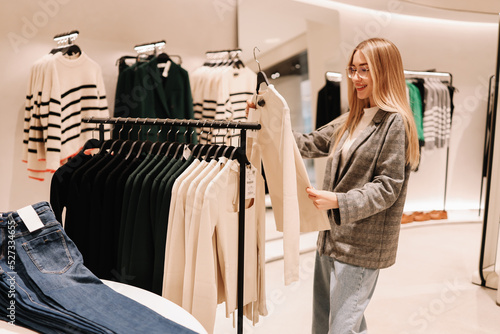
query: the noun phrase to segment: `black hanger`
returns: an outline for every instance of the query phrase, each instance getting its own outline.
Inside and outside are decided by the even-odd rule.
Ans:
[[[175,142],[177,142],[178,144],[177,147],[177,148],[173,156],[174,158],[178,158],[179,159],[183,157],[183,151],[187,144],[186,143],[178,143],[179,142],[177,140],[177,136],[180,130],[178,130],[175,135]],[[187,136],[186,138],[187,133],[189,130],[187,128],[183,134],[183,135],[186,141],[187,141]],[[169,148],[170,150],[170,147]]]
[[[224,145],[220,145],[215,152],[213,156],[213,157],[218,159],[219,158],[225,154],[223,153],[227,150],[228,146]]]
[[[248,159],[246,155],[244,154],[243,153],[240,147],[235,147],[231,153],[229,159],[232,160],[233,158],[236,159],[241,162],[241,158],[244,158],[243,162],[245,165],[249,165],[251,164]]]
[[[123,142],[124,141],[120,139],[122,130],[123,130],[123,123],[122,126],[118,133],[118,138],[116,139],[110,139],[103,142],[98,153],[96,154],[101,155],[108,153],[108,150],[110,150],[116,142],[121,141],[119,142]],[[115,123],[115,127],[116,125],[118,123]]]
[[[240,68],[244,68],[245,66],[244,64],[239,57],[238,57],[233,64],[233,67],[240,69]]]
[[[121,133],[123,129],[123,125],[122,123],[122,127],[119,131],[117,143],[118,145],[119,143],[120,147],[118,150],[118,154],[121,154],[126,152],[126,150],[130,150],[131,147],[133,142],[130,138],[130,135],[133,129],[133,127],[131,126],[127,134],[127,140],[122,140],[121,137]]]
[[[180,130],[177,130],[177,131],[174,136],[174,141],[170,143],[169,142],[168,148],[165,154],[166,155],[168,156],[170,153],[172,149],[177,148],[177,149],[174,155],[173,154],[174,159],[177,155],[177,154],[179,151],[180,146],[184,146],[182,144],[177,141],[177,137]]]
[[[160,63],[168,63],[166,62],[171,61],[171,59],[167,53],[163,52],[158,55],[157,56],[157,62]]]
[[[225,158],[230,158],[231,155],[232,157],[232,152],[237,148],[233,146],[227,146],[223,152],[222,151],[222,156],[227,157]],[[231,151],[229,151],[230,149]]]
[[[152,153],[152,148],[154,143],[150,140],[149,139],[149,134],[151,130],[151,126],[147,131],[146,136],[146,141],[142,142],[137,152],[136,158],[139,158],[144,152],[148,151],[149,155],[150,154]],[[156,122],[157,121],[153,122],[156,123]]]
[[[210,145],[206,153],[205,157],[205,161],[209,162],[214,156],[215,151],[217,150],[219,146],[217,145]]]
[[[122,56],[118,59],[117,60],[115,65],[117,66],[121,64],[126,63],[124,62],[128,59],[132,59],[137,60],[137,56],[132,56],[124,55],[126,56]]]
[[[151,145],[149,150],[149,154],[156,154],[154,155],[159,154],[162,143],[159,138],[162,128],[160,127],[156,135],[156,141]],[[156,123],[157,119],[155,119],[153,126]]]
[[[204,155],[205,157],[212,146],[211,144],[198,144],[200,145],[196,154],[194,149],[193,151],[193,155],[197,154],[196,155],[196,159],[201,160]]]
[[[159,153],[158,154],[162,155],[169,156],[171,151],[181,145],[177,142],[165,142],[160,149]]]
[[[97,148],[101,147],[102,143],[103,142],[99,140],[94,138],[90,138],[92,139],[87,140],[84,145],[82,149],[82,151],[84,151],[90,149]]]
[[[137,140],[132,142],[132,146],[131,146],[127,155],[125,158],[127,160],[133,156],[133,154],[138,153],[137,156],[138,158],[140,155],[141,149],[143,142],[140,137],[142,130],[142,126],[140,126],[137,136],[138,136]],[[136,123],[137,125],[137,121],[136,119]]]
[[[167,55],[169,54],[162,52],[164,53],[160,53],[157,57],[157,62],[160,63],[165,63],[169,61],[171,61],[179,65],[183,64],[182,63],[182,57],[178,55]],[[174,58],[178,60],[176,62],[172,59]]]
[[[166,141],[162,143],[157,153],[159,155],[167,155],[165,154],[169,152],[169,150],[168,150],[171,144],[173,144],[173,143],[169,141],[170,137],[170,134],[172,130],[172,126],[167,133],[166,137],[167,137]]]
[[[73,56],[74,55],[81,55],[82,52],[79,46],[75,44],[72,44],[68,46],[64,48],[63,47],[62,53],[63,51],[63,55]]]
[[[176,151],[173,156],[175,159],[175,157],[180,158],[182,158],[182,153],[185,146],[185,143],[179,143],[179,145],[177,147]]]

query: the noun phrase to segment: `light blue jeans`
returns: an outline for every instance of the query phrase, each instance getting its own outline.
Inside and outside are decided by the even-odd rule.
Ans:
[[[320,256],[316,251],[313,294],[313,311],[312,334],[344,334],[367,333],[367,327],[364,312],[373,294],[377,281],[379,273],[379,269],[369,269],[340,262],[328,256]]]

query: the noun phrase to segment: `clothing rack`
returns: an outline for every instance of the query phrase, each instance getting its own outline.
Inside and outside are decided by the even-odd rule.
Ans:
[[[142,53],[150,51],[155,51],[155,54],[158,48],[162,48],[166,45],[166,41],[165,40],[161,40],[161,41],[152,42],[143,44],[139,44],[135,46],[134,47],[134,51],[135,49],[138,53]]]
[[[202,128],[223,128],[240,129],[240,148],[242,154],[238,156],[240,167],[239,194],[239,209],[238,260],[238,279],[237,288],[238,310],[238,315],[237,334],[243,333],[243,322],[244,270],[245,210],[245,197],[246,175],[245,169],[247,160],[246,157],[246,130],[259,130],[262,126],[258,123],[245,122],[217,121],[182,119],[164,119],[142,118],[92,118],[82,118],[82,122],[99,124],[99,130],[101,138],[104,138],[104,124],[114,124],[149,125],[172,126],[180,126]]]
[[[204,66],[226,65],[234,65],[238,67],[244,66],[243,62],[240,60],[239,56],[243,50],[238,48],[239,49],[232,49],[212,51],[206,51],[205,53],[207,62],[206,60]]]
[[[405,77],[410,78],[434,77],[437,78],[444,79],[448,78],[450,80],[440,80],[447,83],[452,84],[452,80],[453,78],[451,73],[447,72],[426,71],[422,71],[404,70]]]
[[[135,45],[133,49],[137,52],[137,56],[129,56],[125,55],[116,60],[116,65],[119,65],[121,61],[128,59],[133,59],[139,61],[141,57],[146,57],[150,56],[151,51],[153,56],[157,56],[163,53],[165,48],[166,42],[164,39],[159,41],[153,42]],[[170,58],[175,58],[177,59],[176,63],[179,65],[182,65],[182,57],[179,55],[168,55],[166,59]]]
[[[61,43],[67,45],[72,44],[79,34],[79,32],[78,30],[74,30],[72,31],[63,33],[55,35],[53,39],[59,44]]]
[[[242,51],[242,49],[238,48],[236,49],[219,50],[215,51],[208,51],[204,52],[208,55],[209,54],[228,53],[241,53]]]
[[[405,78],[439,78],[443,83],[447,83],[451,86],[453,78],[451,73],[447,72],[425,71],[420,71],[404,70]],[[446,162],[445,173],[444,188],[443,211],[446,211],[447,186],[448,175],[449,155],[449,145],[448,143],[446,153]]]
[[[343,77],[341,73],[328,71],[328,72],[325,73],[326,80],[332,82],[341,82]]]

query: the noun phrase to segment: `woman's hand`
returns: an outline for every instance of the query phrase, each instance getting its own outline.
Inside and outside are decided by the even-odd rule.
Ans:
[[[246,106],[245,113],[246,111],[246,118],[248,118],[249,113],[249,109],[252,108],[256,108],[255,104],[253,103],[251,99],[250,99],[246,101],[247,105]]]
[[[337,208],[339,208],[336,193],[322,190],[317,190],[309,186],[306,190],[307,194],[308,192],[308,197],[312,200],[317,209],[322,210],[327,210]]]

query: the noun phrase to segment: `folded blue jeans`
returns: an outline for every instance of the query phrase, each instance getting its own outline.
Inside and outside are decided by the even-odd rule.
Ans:
[[[103,283],[84,266],[82,257],[76,246],[68,237],[60,224],[56,219],[52,210],[46,201],[31,205],[44,226],[31,233],[17,212],[8,213],[9,223],[15,226],[14,238],[17,261],[21,261],[28,279],[34,283],[45,297],[49,298],[68,311],[106,328],[115,333],[182,334],[190,334],[194,332],[162,316],[143,305],[118,293]]]
[[[13,321],[14,324],[24,326],[40,332],[46,333],[50,332],[48,328],[64,333],[86,333],[108,334],[113,333],[100,325],[93,324],[89,321],[71,313],[56,305],[51,305],[42,301],[39,296],[28,288],[17,272],[11,272],[3,259],[0,259],[0,293],[2,300],[6,303],[7,311],[12,299],[15,307],[11,307],[14,314],[8,321]]]
[[[101,326],[68,311],[52,300],[43,295],[36,285],[30,280],[21,261],[18,261],[11,234],[9,234],[15,224],[9,224],[9,219],[7,214],[0,214],[0,300],[5,303],[7,313],[1,312],[0,316],[4,316],[5,320],[10,321],[14,324],[29,328],[44,333],[70,333],[74,334],[81,333],[111,334],[113,332]],[[14,305],[10,305],[11,301]]]

